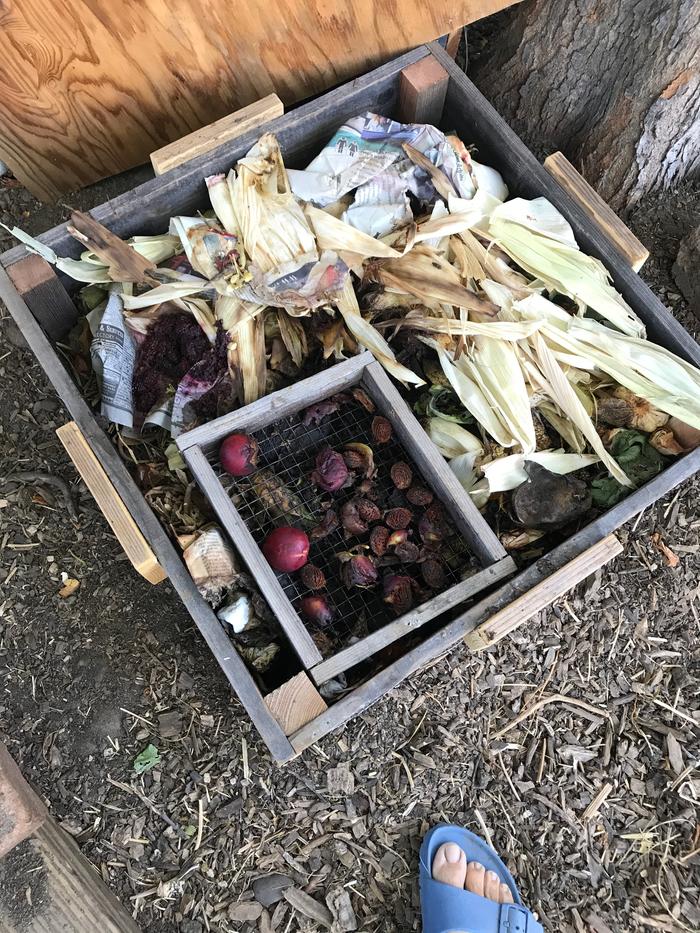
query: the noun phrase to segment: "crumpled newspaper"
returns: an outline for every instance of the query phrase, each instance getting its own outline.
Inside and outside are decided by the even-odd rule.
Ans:
[[[320,207],[327,207],[356,189],[353,201],[341,217],[344,221],[373,236],[382,236],[412,221],[413,217],[407,192],[424,202],[435,201],[436,193],[429,175],[407,157],[402,147],[407,143],[424,155],[445,174],[461,198],[470,199],[476,191],[475,182],[465,162],[445,135],[435,127],[427,124],[404,124],[370,112],[348,119],[305,170],[288,170],[292,191],[299,198]]]

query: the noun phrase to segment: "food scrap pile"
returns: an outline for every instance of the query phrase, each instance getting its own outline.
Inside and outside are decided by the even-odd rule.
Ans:
[[[378,413],[371,397],[358,385],[251,434],[235,433],[225,438],[218,451],[223,481],[233,501],[324,657],[428,600],[449,585],[471,575],[477,568],[460,534],[395,437],[390,421]]]
[[[286,169],[276,137],[266,133],[230,173],[207,178],[210,205],[197,217],[173,216],[168,233],[122,241],[84,215],[74,214],[71,232],[86,248],[79,260],[63,258],[15,227],[13,234],[84,286],[77,297],[86,314],[64,348],[70,365],[87,390],[92,370],[98,378],[100,411],[114,426],[115,440],[150,502],[176,537],[200,533],[211,517],[171,441],[181,432],[368,348],[397,381],[460,481],[496,529],[507,548],[528,558],[553,534],[564,534],[614,503],[700,441],[700,371],[646,338],[644,325],[612,285],[604,265],[580,251],[568,221],[545,199],[511,198],[500,173],[479,163],[462,141],[428,125],[404,125],[372,113],[349,119],[305,170]],[[328,469],[321,452],[318,474]]]

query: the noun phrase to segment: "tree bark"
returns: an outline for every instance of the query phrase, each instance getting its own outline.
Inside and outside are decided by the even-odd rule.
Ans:
[[[597,190],[618,211],[633,205],[645,192],[663,189],[700,172],[700,0],[529,0],[488,21],[474,53],[470,37],[469,75],[501,114],[541,157],[559,148]]]

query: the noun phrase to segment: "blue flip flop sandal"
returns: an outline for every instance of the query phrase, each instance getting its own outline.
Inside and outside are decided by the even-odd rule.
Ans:
[[[515,882],[502,860],[483,840],[468,830],[456,826],[443,824],[435,827],[424,838],[420,852],[420,884],[423,933],[543,933],[543,927],[523,904]],[[442,844],[453,842],[465,852],[467,863],[477,861],[498,875],[501,882],[509,886],[515,904],[499,904],[467,891],[437,881],[432,878],[432,865],[435,854]]]

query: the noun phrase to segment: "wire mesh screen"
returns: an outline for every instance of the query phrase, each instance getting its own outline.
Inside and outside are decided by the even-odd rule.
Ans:
[[[393,464],[402,461],[411,467],[415,482],[424,483],[424,479],[402,445],[393,436],[388,443],[377,445],[372,438],[371,427],[373,415],[357,402],[348,400],[317,424],[303,425],[303,412],[282,419],[252,434],[259,446],[257,470],[245,478],[234,478],[223,472],[216,451],[210,455],[211,464],[257,544],[261,547],[272,530],[282,524],[296,525],[308,531],[320,523],[329,507],[339,514],[343,504],[357,495],[357,483],[331,494],[321,491],[311,480],[317,454],[326,446],[340,452],[348,443],[359,442],[372,447],[376,471],[371,493],[381,510],[408,506],[417,517],[425,510],[409,504],[392,482],[390,471]],[[321,540],[312,540],[309,561],[323,571],[327,582],[322,592],[335,610],[333,622],[322,629],[305,619],[300,610],[301,599],[310,594],[297,573],[277,573],[278,578],[288,598],[301,617],[325,659],[353,641],[379,629],[397,617],[392,608],[383,601],[382,575],[391,572],[420,576],[418,565],[379,567],[379,583],[373,588],[346,587],[341,580],[339,555],[367,542],[368,536],[352,537],[340,526]],[[459,532],[447,518],[448,534],[439,549],[445,579],[439,589],[430,589],[422,583],[417,590],[414,605],[419,605],[480,569]]]

